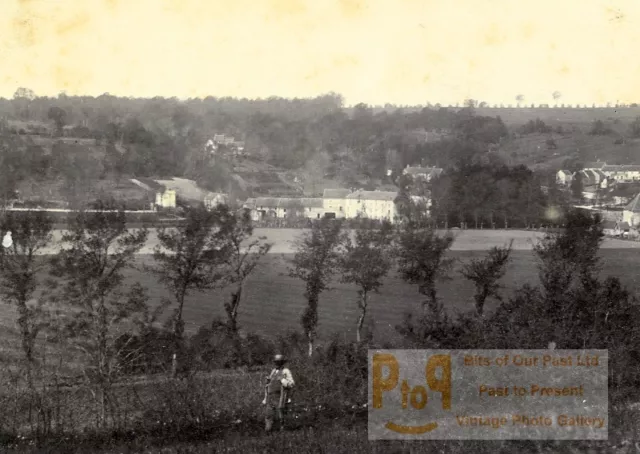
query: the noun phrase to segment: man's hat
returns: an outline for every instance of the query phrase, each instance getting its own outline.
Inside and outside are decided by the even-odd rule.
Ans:
[[[284,356],[285,355],[280,354],[276,354],[274,357],[274,362],[277,363],[284,363],[286,360]]]

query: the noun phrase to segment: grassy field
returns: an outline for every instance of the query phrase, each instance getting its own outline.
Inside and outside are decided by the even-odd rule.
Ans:
[[[244,330],[272,337],[300,327],[299,318],[305,306],[303,281],[287,277],[287,263],[293,257],[291,241],[302,231],[290,229],[256,229],[255,235],[274,243],[273,252],[264,258],[259,267],[248,280],[241,303],[239,321]],[[450,254],[457,261],[452,280],[439,283],[439,294],[448,310],[453,312],[472,310],[473,286],[462,278],[457,270],[461,263],[483,255],[488,248],[514,240],[512,259],[503,282],[507,296],[524,283],[537,283],[537,270],[531,247],[540,232],[485,230],[481,231],[459,231]],[[371,295],[369,316],[366,325],[372,328],[375,339],[390,339],[395,333],[395,326],[401,321],[405,312],[419,309],[421,299],[416,287],[405,283],[394,270],[386,280],[379,294]],[[323,293],[320,298],[319,333],[321,342],[336,333],[354,340],[357,315],[357,290],[355,286],[335,282],[333,290]],[[640,282],[636,278],[636,265],[640,257],[640,243],[617,240],[607,240],[602,247],[603,275],[616,275],[634,291],[640,290]],[[224,316],[223,304],[231,289],[222,290],[191,294],[186,300],[184,315],[187,331],[194,334],[200,326],[207,325],[215,318]],[[128,271],[128,282],[139,281],[148,288],[151,305],[159,304],[163,297],[169,296],[165,288],[159,285],[154,276],[140,270]],[[0,305],[0,326],[5,338],[14,338],[11,344],[17,347],[13,311],[8,305]],[[154,264],[151,253],[157,242],[154,231],[136,261],[138,267]],[[10,355],[11,349],[3,349],[2,356]],[[493,302],[489,302],[488,311],[493,307]]]
[[[598,136],[589,136],[586,131],[578,131],[573,133],[557,134],[530,134],[505,142],[501,147],[500,152],[511,165],[524,164],[533,168],[539,167],[560,168],[566,159],[575,158],[585,162],[600,160],[612,164],[634,164],[640,161],[640,141],[633,139],[629,139],[623,144],[614,144],[618,135]],[[557,149],[548,149],[546,142],[548,138],[553,138],[557,145]]]
[[[478,115],[494,116],[500,116],[507,126],[521,125],[529,121],[539,118],[549,125],[555,126],[559,125],[582,124],[588,124],[596,120],[611,121],[630,122],[640,115],[640,107],[628,108],[592,108],[564,108],[560,107],[540,108],[532,108],[528,107],[516,108],[498,108],[488,107],[475,109]],[[562,100],[558,100],[558,105],[562,105]],[[550,106],[555,104],[552,100]]]
[[[299,319],[305,305],[303,282],[286,276],[286,260],[291,259],[291,255],[269,255],[258,269],[249,279],[241,305],[239,320],[245,330],[259,333],[266,336],[273,336],[291,329],[300,329]],[[374,330],[374,337],[380,340],[389,339],[395,334],[395,327],[401,320],[405,311],[418,309],[421,299],[416,286],[405,284],[394,271],[386,280],[379,294],[372,295],[368,320]],[[334,289],[320,295],[319,334],[323,340],[336,333],[342,334],[349,339],[355,339],[355,326],[357,318],[357,290],[354,286],[336,283]],[[189,296],[184,312],[187,330],[193,332],[217,316],[223,317],[223,303],[229,292],[218,291]],[[640,290],[640,283],[637,279],[636,264],[640,258],[640,250],[603,250],[603,275],[618,275],[624,283],[636,292]],[[530,251],[513,251],[513,258],[503,282],[507,296],[524,283],[537,284],[536,262]],[[452,280],[439,284],[439,293],[447,308],[452,312],[472,310],[473,287],[455,271]],[[148,287],[153,301],[158,301],[166,294],[165,290],[157,285],[151,276],[137,273],[130,278],[138,279]],[[454,251],[450,253],[459,263],[484,254],[480,251]],[[150,257],[139,257],[140,263],[150,263]],[[493,308],[493,303],[489,303],[488,309]]]

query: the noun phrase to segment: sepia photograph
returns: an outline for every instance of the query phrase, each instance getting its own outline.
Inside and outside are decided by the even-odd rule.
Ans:
[[[636,0],[232,0],[0,0],[0,453],[79,453],[511,454],[640,453],[640,58],[640,3]]]

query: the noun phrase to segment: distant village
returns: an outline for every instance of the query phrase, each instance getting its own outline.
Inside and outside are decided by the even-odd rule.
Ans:
[[[609,165],[605,162],[591,162],[585,164],[583,169],[576,172],[572,172],[568,170],[559,170],[556,175],[557,184],[564,187],[570,187],[575,180],[579,177],[582,189],[582,198],[592,204],[586,208],[602,212],[604,219],[604,233],[613,236],[625,236],[636,232],[640,227],[640,165]],[[618,208],[613,210],[604,209],[601,207]]]
[[[336,189],[324,189],[322,197],[313,198],[297,197],[265,197],[249,198],[241,204],[242,208],[249,210],[252,220],[257,221],[272,219],[296,218],[318,219],[323,218],[350,219],[363,218],[394,221],[397,214],[395,202],[398,192],[390,191],[334,188]],[[201,200],[207,208],[211,209],[220,204],[228,203],[228,195],[201,190],[190,180],[176,178],[169,180],[153,180],[146,178],[131,179],[132,183],[147,191],[155,193],[155,202],[151,204],[153,209],[167,209],[176,208],[177,197],[193,200]],[[441,174],[444,169],[431,167],[415,167],[407,166],[402,173],[427,182]],[[430,207],[431,201],[429,197],[412,196],[414,201],[423,203],[426,208]]]

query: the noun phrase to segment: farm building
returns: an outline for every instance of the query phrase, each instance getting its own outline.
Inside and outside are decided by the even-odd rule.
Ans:
[[[166,208],[176,208],[176,194],[175,190],[167,189],[166,186],[162,185],[151,179],[142,177],[138,177],[130,180],[133,184],[151,193],[155,194],[154,201],[155,199],[155,206]]]
[[[346,216],[345,199],[350,192],[348,189],[325,189],[323,192],[323,208],[324,212],[333,217],[338,218],[343,218]]]
[[[393,222],[397,214],[396,211],[395,200],[397,196],[397,192],[378,191],[370,191],[358,190],[346,196],[345,213],[347,218],[353,218],[362,217],[381,220],[386,219]]]
[[[557,184],[562,185],[569,185],[571,182],[573,177],[573,173],[568,170],[559,170],[556,175],[556,178]]]
[[[168,189],[162,192],[156,192],[155,205],[164,208],[176,208],[176,192],[173,190],[168,190]]]
[[[585,166],[585,170],[597,170],[605,174],[605,175],[613,180],[621,182],[630,181],[635,181],[640,180],[640,165],[608,165],[605,163],[589,163]]]

